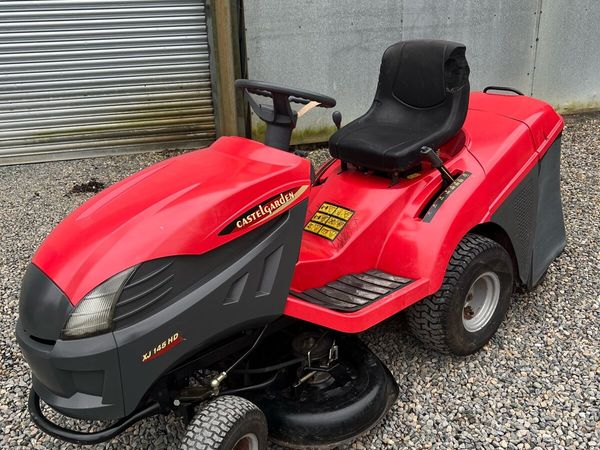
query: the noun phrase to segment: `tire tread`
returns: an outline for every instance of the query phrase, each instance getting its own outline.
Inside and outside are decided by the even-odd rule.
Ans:
[[[234,396],[230,396],[224,395],[202,405],[194,418],[189,425],[180,447],[181,450],[212,450],[221,449],[221,445],[229,432],[237,422],[254,413],[262,414],[259,408],[251,402],[243,398]]]
[[[449,304],[447,300],[456,289],[462,275],[473,260],[482,253],[495,248],[503,248],[496,242],[486,237],[474,234],[467,234],[458,245],[453,254],[448,265],[441,287],[437,292],[412,305],[407,312],[408,326],[413,335],[425,345],[441,353],[451,353],[447,340],[446,333]]]

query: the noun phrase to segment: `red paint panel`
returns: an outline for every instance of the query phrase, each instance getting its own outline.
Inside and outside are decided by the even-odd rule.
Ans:
[[[469,109],[473,111],[477,110],[490,112],[498,116],[503,116],[520,121],[530,128],[535,148],[544,151],[549,147],[545,145],[545,141],[553,141],[556,136],[563,129],[563,120],[550,105],[537,99],[527,96],[521,96],[509,94],[472,92],[470,96]]]
[[[309,185],[310,166],[307,160],[247,139],[227,136],[218,140],[210,148],[189,153],[161,162],[127,178],[103,191],[85,203],[60,223],[43,243],[33,258],[33,262],[60,287],[73,304],[77,304],[84,295],[111,276],[127,268],[145,261],[166,256],[203,253],[215,248],[256,227],[259,223],[246,227],[243,231],[219,236],[225,226],[253,207],[285,191]],[[287,206],[292,206],[308,196],[309,188]],[[271,216],[277,217],[284,209]]]

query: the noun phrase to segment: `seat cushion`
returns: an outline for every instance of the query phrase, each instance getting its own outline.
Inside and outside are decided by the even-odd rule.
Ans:
[[[408,171],[419,165],[422,158],[420,151],[424,145],[436,149],[453,138],[460,131],[468,109],[469,87],[468,78],[469,72],[464,45],[450,41],[417,40],[400,42],[389,47],[383,54],[377,90],[371,108],[363,115],[336,132],[330,139],[329,146],[331,155],[359,167],[393,174]]]
[[[419,163],[420,157],[419,150],[425,143],[430,134],[426,131],[404,129],[395,124],[363,123],[353,122],[335,133],[330,139],[329,148],[332,156],[351,162],[355,165],[377,170],[387,171],[395,167],[407,169]]]

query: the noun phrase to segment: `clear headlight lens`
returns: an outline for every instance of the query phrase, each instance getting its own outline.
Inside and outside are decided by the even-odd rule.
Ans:
[[[80,337],[101,332],[107,330],[111,327],[113,314],[115,305],[123,285],[137,266],[135,266],[115,275],[88,293],[77,305],[69,317],[63,329],[62,333],[63,337],[71,338]]]

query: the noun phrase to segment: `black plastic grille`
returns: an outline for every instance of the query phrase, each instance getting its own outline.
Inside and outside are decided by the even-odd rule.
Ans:
[[[519,242],[518,247],[527,248],[529,244],[532,240],[535,228],[535,221],[537,200],[536,195],[536,185],[532,182],[524,182],[520,191],[515,194],[513,208],[514,219],[517,225],[517,233],[516,237]]]
[[[407,285],[413,280],[393,275],[377,270],[373,270],[363,273],[346,275],[320,288],[310,289],[300,293],[292,292],[293,295],[305,301],[337,311],[348,312],[359,310],[401,288]]]

